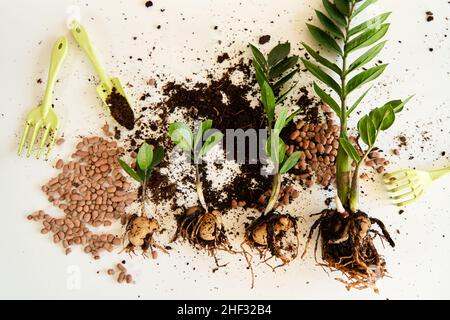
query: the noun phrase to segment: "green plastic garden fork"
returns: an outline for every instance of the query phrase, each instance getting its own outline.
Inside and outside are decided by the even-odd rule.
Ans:
[[[390,196],[396,206],[403,206],[409,204],[420,198],[430,186],[433,181],[449,173],[450,173],[450,167],[446,167],[438,170],[427,171],[408,169],[401,170],[384,175],[384,181],[391,196]]]
[[[37,152],[36,158],[40,158],[40,157],[45,145],[47,145],[47,150],[45,158],[47,160],[51,150],[55,142],[60,123],[59,118],[57,114],[52,107],[52,102],[53,90],[56,82],[56,78],[64,59],[67,54],[68,47],[67,38],[63,36],[56,41],[51,54],[50,65],[46,90],[42,104],[35,108],[27,115],[26,124],[20,143],[18,153],[20,156],[27,141],[27,157],[29,157],[34,149],[34,145],[38,137],[39,132],[44,129]],[[31,136],[28,140],[29,133],[32,128]]]

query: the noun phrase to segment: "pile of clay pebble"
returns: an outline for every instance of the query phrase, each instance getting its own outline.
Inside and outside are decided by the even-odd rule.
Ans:
[[[302,182],[303,185],[310,187],[316,182],[326,187],[335,180],[336,170],[335,162],[339,145],[339,133],[340,127],[333,120],[334,114],[327,105],[322,104],[321,109],[326,119],[317,123],[306,122],[305,120],[300,120],[295,123],[295,130],[290,134],[289,141],[287,141],[287,155],[291,155],[295,151],[302,151],[299,161],[295,168],[300,170],[300,174],[296,175],[296,179]]]
[[[42,222],[41,234],[52,233],[55,245],[61,243],[65,250],[66,255],[70,253],[72,245],[79,245],[84,247],[84,252],[92,255],[95,259],[99,259],[101,251],[113,251],[114,246],[122,245],[119,236],[109,233],[93,233],[93,229],[99,227],[110,227],[114,221],[121,220],[122,225],[126,223],[127,219],[125,208],[137,199],[137,193],[128,191],[130,187],[128,180],[121,172],[117,158],[124,153],[123,148],[117,146],[117,142],[105,140],[101,137],[85,137],[78,143],[70,161],[58,160],[55,167],[61,172],[42,187],[42,191],[46,193],[49,202],[63,210],[65,216],[58,218],[52,217],[41,210],[29,215],[27,219]]]
[[[123,264],[124,262],[120,263],[117,263],[116,267],[119,274],[118,273],[117,282],[120,283],[125,283],[129,284],[133,283],[133,279],[132,275],[128,273],[127,269],[125,268]],[[114,276],[116,273],[116,271],[112,268],[107,270],[107,274],[111,276]]]
[[[290,204],[292,200],[298,198],[300,194],[299,191],[295,190],[293,186],[289,184],[289,186],[283,188],[283,186],[281,189],[278,197],[278,201],[274,203],[274,209],[283,206]],[[272,191],[271,190],[267,190],[264,194],[260,196],[259,200],[258,200],[261,205],[265,206],[269,200]]]

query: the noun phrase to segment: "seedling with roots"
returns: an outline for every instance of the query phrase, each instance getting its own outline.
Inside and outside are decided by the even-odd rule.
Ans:
[[[124,238],[128,243],[123,250],[129,253],[135,253],[135,248],[141,248],[143,256],[147,256],[149,250],[153,258],[157,257],[156,247],[165,253],[167,253],[164,247],[158,244],[153,238],[154,234],[159,231],[159,224],[155,218],[148,216],[146,212],[147,190],[147,182],[151,175],[153,168],[159,164],[164,159],[164,150],[160,147],[155,148],[144,142],[139,149],[137,156],[135,170],[122,159],[118,159],[120,165],[129,176],[141,184],[142,188],[141,200],[142,202],[140,214],[133,214],[127,224]]]
[[[347,278],[346,280],[338,279],[346,284],[347,288],[356,288],[361,289],[370,287],[376,290],[375,282],[386,274],[385,261],[378,253],[372,240],[377,236],[386,240],[393,247],[394,243],[380,220],[370,217],[359,209],[359,172],[361,165],[373,148],[379,133],[391,127],[395,120],[396,114],[400,112],[407,101],[393,100],[363,116],[358,123],[358,149],[348,139],[347,120],[360,104],[370,89],[366,91],[350,105],[348,104],[350,95],[355,90],[379,77],[387,66],[386,64],[376,65],[367,69],[362,67],[371,62],[383,48],[387,41],[381,41],[390,26],[386,21],[390,13],[384,13],[359,24],[353,25],[354,19],[376,0],[323,0],[325,12],[316,10],[317,17],[323,28],[307,24],[308,29],[315,40],[324,48],[336,54],[341,63],[340,67],[308,45],[303,43],[305,49],[318,64],[302,58],[305,66],[313,75],[330,88],[337,100],[314,82],[315,91],[322,101],[331,107],[340,119],[340,143],[336,160],[337,174],[336,172],[337,184],[336,210],[324,210],[312,227],[308,239],[308,244],[316,228],[318,228],[317,241],[322,241],[322,258],[325,266],[342,271]],[[350,55],[368,46],[372,47],[353,61],[349,61]],[[382,232],[372,229],[373,224],[378,224]],[[359,146],[359,140],[366,145],[365,150]]]
[[[189,126],[183,123],[171,123],[169,129],[169,134],[173,142],[184,151],[194,163],[195,167],[195,172],[196,190],[200,206],[195,206],[187,209],[184,213],[177,217],[177,222],[178,226],[173,241],[180,237],[186,240],[196,248],[206,249],[213,258],[217,261],[215,253],[217,249],[235,253],[231,249],[222,220],[222,216],[221,212],[214,210],[210,211],[204,197],[200,170],[199,166],[202,158],[216,145],[221,142],[223,135],[221,132],[212,129],[212,120],[204,120],[200,125],[196,132],[192,132]]]
[[[298,163],[301,154],[298,150],[287,157],[286,152],[286,145],[280,137],[281,130],[288,125],[298,113],[300,109],[290,114],[287,107],[281,107],[276,117],[275,112],[276,106],[282,103],[296,85],[291,86],[282,93],[282,89],[293,77],[298,71],[296,64],[298,60],[297,56],[288,56],[290,51],[290,43],[282,43],[272,49],[266,58],[257,48],[251,45],[253,56],[253,63],[256,74],[256,78],[261,90],[261,102],[265,111],[270,132],[267,143],[266,152],[273,168],[273,178],[271,195],[266,207],[261,216],[252,222],[246,229],[245,238],[241,246],[252,274],[252,288],[254,284],[254,276],[252,266],[252,255],[245,250],[245,245],[259,252],[264,263],[268,264],[268,260],[274,257],[281,260],[281,264],[270,268],[274,269],[286,265],[298,255],[298,243],[297,222],[295,218],[287,214],[281,214],[272,211],[279,197],[283,175]]]

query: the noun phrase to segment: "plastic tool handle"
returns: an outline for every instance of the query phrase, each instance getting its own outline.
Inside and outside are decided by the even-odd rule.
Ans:
[[[432,180],[435,180],[449,173],[450,173],[450,167],[446,167],[441,169],[430,171],[430,173]]]
[[[107,88],[112,89],[112,84],[110,78],[106,74],[104,70],[101,66],[99,60],[96,55],[94,51],[93,46],[90,40],[86,31],[82,25],[76,22],[71,30],[73,36],[82,49],[83,49],[91,61],[94,67],[102,82]]]
[[[56,81],[56,77],[67,54],[68,50],[68,42],[66,37],[62,35],[56,42],[53,47],[50,60],[50,65],[49,69],[47,85],[44,98],[42,105],[43,109],[43,116],[45,117],[47,114],[51,105],[53,91]]]

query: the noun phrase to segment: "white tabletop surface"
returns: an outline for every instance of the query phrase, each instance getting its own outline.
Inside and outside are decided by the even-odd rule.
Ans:
[[[146,8],[143,0],[110,1],[50,0],[32,1],[21,0],[11,1],[1,0],[0,57],[0,90],[2,97],[0,116],[0,191],[2,207],[0,234],[1,273],[0,298],[57,298],[78,299],[89,298],[161,299],[165,298],[308,299],[353,299],[450,298],[450,242],[449,176],[436,182],[421,201],[404,208],[405,212],[399,216],[399,209],[390,205],[377,176],[374,182],[363,183],[367,195],[360,200],[363,210],[385,221],[395,238],[396,248],[379,248],[386,257],[390,276],[379,282],[379,295],[368,290],[347,292],[341,284],[333,280],[336,274],[328,274],[315,264],[311,255],[302,260],[298,259],[288,267],[275,273],[261,266],[257,267],[256,289],[250,289],[250,278],[242,263],[231,257],[223,257],[231,262],[228,267],[212,274],[213,260],[201,254],[194,254],[187,245],[177,245],[174,253],[155,262],[135,257],[126,264],[137,280],[135,285],[119,285],[103,272],[124,256],[112,254],[96,262],[77,248],[68,256],[51,243],[50,236],[41,236],[37,223],[30,223],[25,218],[28,213],[43,208],[56,216],[61,213],[49,204],[39,187],[57,172],[51,167],[58,156],[67,157],[80,135],[100,133],[100,125],[105,118],[95,92],[87,80],[95,75],[84,55],[70,38],[70,52],[62,69],[55,92],[57,108],[66,140],[65,145],[56,149],[49,162],[15,156],[26,112],[41,99],[45,85],[35,83],[38,78],[46,79],[49,55],[53,40],[62,34],[69,34],[66,24],[67,10],[70,5],[78,5],[83,23],[88,27],[107,69],[133,85],[130,94],[135,101],[142,94],[146,79],[162,71],[180,81],[196,72],[196,79],[204,79],[206,70],[215,63],[218,53],[226,51],[232,54],[242,49],[246,58],[250,57],[247,42],[256,42],[260,35],[271,34],[272,42],[290,40],[296,53],[302,40],[311,40],[305,29],[305,23],[319,5],[320,0],[254,0],[250,1],[220,0],[211,1],[155,0],[153,8]],[[378,106],[391,99],[416,95],[389,132],[385,133],[379,143],[380,147],[389,150],[396,146],[395,137],[403,133],[408,139],[408,146],[399,157],[392,157],[391,170],[407,166],[428,169],[450,165],[450,38],[450,5],[447,0],[381,0],[364,15],[392,11],[389,41],[379,59],[391,64],[366,101],[365,107]],[[306,217],[307,222],[300,227],[306,229],[313,221],[306,216],[322,209],[325,195],[316,192],[302,194],[292,208],[293,213]],[[142,56],[143,62],[121,63],[130,57]],[[307,85],[313,80],[302,72],[301,83]],[[426,22],[426,11],[434,12],[434,21]],[[151,57],[147,56],[153,46],[157,46]]]

